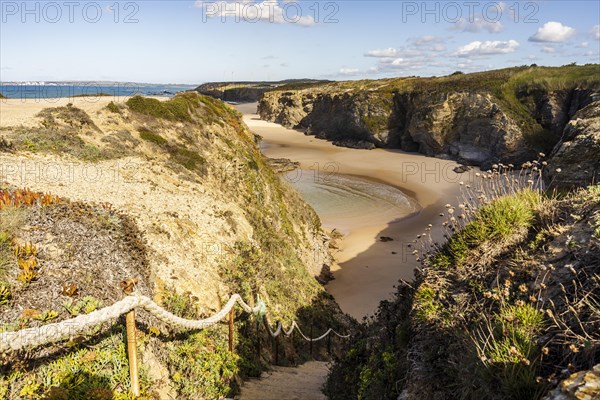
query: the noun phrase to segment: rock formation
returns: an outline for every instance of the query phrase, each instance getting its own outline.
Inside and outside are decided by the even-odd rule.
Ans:
[[[517,163],[528,160],[539,151],[549,152],[560,139],[564,128],[577,112],[594,101],[600,99],[600,66],[593,65],[580,67],[571,66],[558,68],[523,67],[483,73],[436,78],[411,78],[332,83],[289,89],[284,86],[264,94],[260,100],[258,108],[261,118],[330,140],[339,145],[364,148],[374,147],[397,148],[408,151],[417,151],[430,156],[454,159],[466,164],[488,166],[496,162]]]

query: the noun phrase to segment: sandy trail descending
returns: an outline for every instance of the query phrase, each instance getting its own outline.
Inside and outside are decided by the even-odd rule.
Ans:
[[[446,203],[456,203],[460,193],[459,181],[468,182],[469,174],[457,174],[452,170],[457,164],[452,161],[442,160],[396,150],[375,149],[370,151],[337,147],[329,142],[261,120],[255,113],[256,104],[237,106],[245,115],[244,120],[252,131],[262,136],[264,141],[263,154],[275,158],[287,158],[301,163],[301,168],[308,170],[334,164],[336,173],[367,177],[398,187],[417,201],[422,208],[417,215],[396,221],[388,215],[381,215],[377,209],[364,209],[364,219],[369,221],[368,226],[348,226],[348,221],[339,221],[346,234],[336,255],[337,266],[332,267],[335,279],[327,285],[327,289],[336,299],[343,311],[359,319],[375,312],[380,301],[389,298],[398,279],[411,280],[417,263],[412,253],[414,248],[407,247],[418,235],[424,233],[428,224],[439,225],[442,219],[437,215],[443,211]],[[388,242],[380,241],[379,236],[389,236],[395,240]],[[434,240],[440,240],[440,230],[434,229]]]
[[[272,371],[267,374],[261,379],[253,380],[245,382],[241,394],[240,400],[324,400],[328,398],[320,391],[327,377],[328,371],[328,365],[324,362],[310,361],[298,367],[274,367]]]

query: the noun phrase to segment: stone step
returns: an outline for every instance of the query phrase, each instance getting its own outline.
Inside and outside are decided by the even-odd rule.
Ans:
[[[259,379],[251,380],[244,383],[241,393],[240,400],[326,400],[327,398],[321,391],[329,372],[328,363],[324,362],[310,361],[298,367],[275,367],[270,371],[266,373]]]

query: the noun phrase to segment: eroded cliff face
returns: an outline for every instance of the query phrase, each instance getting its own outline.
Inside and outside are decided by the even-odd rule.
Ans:
[[[567,189],[597,183],[600,176],[600,100],[587,106],[575,114],[564,130],[561,140],[556,146],[551,156],[548,180],[554,186]]]
[[[333,141],[338,145],[366,148],[381,147],[417,151],[430,156],[455,159],[466,164],[486,166],[496,162],[524,162],[540,151],[549,152],[561,137],[562,131],[578,110],[600,98],[600,85],[595,81],[589,81],[583,78],[560,84],[553,81],[545,86],[527,83],[515,83],[522,73],[533,74],[528,70],[511,71],[499,71],[490,77],[470,75],[442,78],[369,81],[356,84],[345,82],[298,90],[278,90],[265,93],[260,100],[258,108],[261,118]]]

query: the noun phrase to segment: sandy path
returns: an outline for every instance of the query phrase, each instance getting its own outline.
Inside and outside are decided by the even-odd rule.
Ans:
[[[253,380],[245,382],[242,388],[240,400],[325,400],[326,398],[321,389],[328,375],[328,365],[324,362],[310,361],[298,367],[293,368],[289,367],[274,367],[272,371],[267,374],[261,379]]]
[[[339,221],[347,234],[341,242],[336,258],[338,265],[332,268],[335,279],[327,285],[327,289],[336,299],[343,310],[358,319],[375,312],[380,301],[389,298],[398,279],[411,280],[417,263],[408,245],[420,234],[424,233],[428,224],[440,224],[439,212],[443,212],[445,203],[456,203],[460,193],[458,181],[468,181],[468,174],[456,174],[453,170],[457,163],[394,150],[375,149],[370,151],[336,147],[329,142],[261,120],[255,114],[256,104],[237,106],[245,115],[244,120],[250,129],[264,138],[264,155],[276,158],[283,157],[300,162],[301,168],[313,170],[317,167],[328,172],[332,170],[332,162],[337,173],[369,177],[400,188],[418,202],[422,208],[418,214],[398,221],[388,215],[380,215],[376,209],[365,210],[364,218],[370,221],[370,226],[353,228],[345,221]],[[381,236],[388,236],[395,240],[388,242],[377,240]],[[434,240],[439,240],[441,233],[434,228]]]

